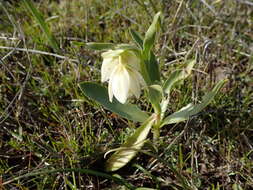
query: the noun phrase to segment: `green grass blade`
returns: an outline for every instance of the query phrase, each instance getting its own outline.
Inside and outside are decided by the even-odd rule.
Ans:
[[[24,3],[26,7],[32,14],[42,30],[45,34],[51,47],[56,51],[59,51],[60,49],[58,45],[57,41],[51,32],[41,13],[39,11],[33,4],[30,0],[23,0]]]
[[[163,159],[158,155],[156,155],[150,152],[143,150],[138,151],[140,152],[155,158],[160,162],[164,164],[166,166],[175,174],[177,178],[181,183],[182,186],[184,190],[192,190],[192,187],[190,187],[186,177],[179,172],[169,161]]]
[[[100,172],[93,170],[88,169],[70,168],[67,168],[63,169],[44,169],[38,170],[34,172],[26,173],[28,174],[21,175],[12,179],[6,181],[2,183],[2,185],[6,185],[18,180],[29,177],[34,176],[49,174],[52,174],[60,172],[65,172],[63,173],[72,172],[76,172],[83,173],[88,175],[92,175],[105,178],[111,180],[112,180],[118,184],[123,185],[132,190],[136,189],[133,185],[129,183],[125,180],[121,178],[116,177],[102,172]]]
[[[140,165],[138,164],[134,164],[133,166],[137,168],[141,171],[146,175],[150,177],[157,185],[160,183],[159,179],[149,171]],[[156,189],[147,188],[144,187],[140,188],[136,188],[139,190],[154,190]],[[158,186],[157,187],[158,189]]]

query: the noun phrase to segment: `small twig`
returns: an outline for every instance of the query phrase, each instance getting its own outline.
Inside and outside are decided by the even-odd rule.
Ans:
[[[251,57],[252,55],[249,54],[244,52],[239,51],[235,49],[232,49],[232,51],[239,54],[247,57]]]
[[[80,62],[76,59],[71,59],[68,57],[60,55],[53,53],[51,53],[43,51],[30,49],[20,48],[10,47],[0,46],[0,49],[5,49],[9,50],[20,51],[32,53],[46,55],[52,56],[60,59],[63,59],[78,63]]]
[[[0,125],[2,123],[9,117],[10,113],[11,112],[8,112],[9,109],[13,104],[18,97],[20,93],[21,90],[19,90],[15,95],[11,102],[9,104],[5,109],[3,112],[3,113],[0,117]]]
[[[20,44],[21,40],[19,41],[18,41],[13,49],[3,57],[2,56],[1,61],[3,61],[13,53],[19,44]]]
[[[184,1],[182,0],[181,1],[177,9],[174,17],[173,18],[171,26],[173,26],[170,28],[174,28],[174,25],[177,18],[182,7]]]
[[[241,135],[243,138],[248,147],[252,150],[253,150],[253,146],[247,136],[243,133]]]
[[[85,42],[87,41],[81,38],[73,37],[64,37],[62,38],[70,41],[76,41]]]
[[[205,0],[201,0],[201,2],[213,13],[216,17],[218,15],[215,11],[213,7],[206,2]]]
[[[145,4],[141,1],[137,0],[133,0],[144,9],[148,16],[152,19],[152,17],[148,9],[147,10],[147,6],[145,6]]]
[[[245,0],[236,0],[237,2],[248,5],[253,6],[253,2],[252,2]]]
[[[115,10],[115,13],[123,17],[133,23],[137,25],[139,25],[136,21],[129,17],[121,13],[120,10]]]
[[[20,40],[20,38],[12,37],[10,37],[0,36],[0,39],[7,40]]]

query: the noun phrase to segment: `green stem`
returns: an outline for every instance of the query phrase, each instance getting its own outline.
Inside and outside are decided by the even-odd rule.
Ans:
[[[157,113],[156,114],[156,122],[153,127],[153,139],[154,143],[159,139],[160,135],[160,130],[161,122],[160,117],[161,119],[161,113],[159,112]]]
[[[165,113],[166,111],[170,100],[169,95],[168,97],[163,99],[161,103],[161,119],[162,121],[165,115]]]
[[[153,128],[153,141],[155,142],[159,139],[160,135],[160,129],[159,125],[154,125]]]
[[[153,126],[153,136],[154,134],[153,138],[154,142],[156,142],[160,136],[160,130],[161,124],[165,115],[165,113],[167,109],[169,102],[169,95],[168,97],[163,99],[160,105],[160,109],[159,111],[154,108],[158,118],[157,119],[157,124]]]

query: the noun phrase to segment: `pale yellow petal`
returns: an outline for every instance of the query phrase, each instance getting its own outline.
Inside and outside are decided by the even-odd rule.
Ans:
[[[121,65],[119,65],[114,71],[112,74],[112,76],[110,78],[110,83],[112,80],[112,90],[113,94],[118,101],[123,104],[125,103],[129,95],[129,84],[130,86],[129,78],[129,74],[125,67]]]
[[[141,97],[140,96],[141,91],[140,86],[139,78],[138,73],[137,71],[131,70],[133,71],[129,71],[130,77],[130,90],[131,94],[132,94],[137,98]]]
[[[144,79],[140,73],[138,72],[136,72],[136,75],[140,84],[140,86],[145,87],[146,85],[146,83]]]
[[[109,100],[111,103],[113,101],[113,97],[112,84],[112,80],[109,80],[108,90]]]
[[[120,54],[120,62],[126,66],[136,70],[139,71],[140,71],[140,58],[138,57],[137,56],[133,51],[128,51],[130,50],[123,52],[125,53]]]
[[[108,80],[114,68],[117,66],[119,58],[118,60],[117,56],[116,58],[107,57],[109,58],[105,58],[103,61],[101,69],[101,81],[104,82]]]

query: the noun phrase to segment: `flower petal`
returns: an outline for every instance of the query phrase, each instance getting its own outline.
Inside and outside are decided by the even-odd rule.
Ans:
[[[139,98],[141,93],[141,85],[143,86],[142,80],[143,81],[144,81],[142,77],[139,72],[135,71],[136,70],[131,70],[130,72],[129,70],[130,78],[130,92],[137,98]]]
[[[112,80],[109,80],[108,91],[109,99],[111,103],[113,101],[113,97],[112,84]]]
[[[136,72],[136,76],[138,79],[137,80],[140,84],[141,86],[146,87],[146,83],[144,79],[140,73],[138,72]]]
[[[123,104],[125,103],[129,95],[130,79],[129,74],[127,70],[123,65],[119,64],[112,74],[111,75],[110,79],[111,85],[112,90],[113,94],[118,101]]]
[[[118,57],[113,58],[111,57],[107,57],[109,58],[105,58],[103,61],[101,69],[101,81],[104,82],[108,80],[113,70],[117,65],[119,63],[118,61]]]
[[[138,56],[137,58],[137,55],[132,51],[128,51],[130,50],[126,51],[120,55],[120,63],[124,64],[126,66],[138,71],[140,71],[140,60]]]

